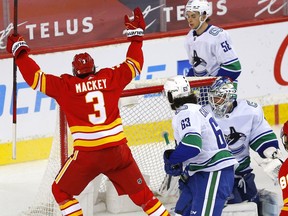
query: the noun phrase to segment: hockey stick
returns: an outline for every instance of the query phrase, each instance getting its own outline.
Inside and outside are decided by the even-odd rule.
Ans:
[[[171,175],[166,174],[163,181],[162,182],[161,186],[160,186],[158,191],[160,195],[164,198],[175,197],[175,196],[178,192],[178,178]],[[169,137],[169,135],[167,131],[163,131],[162,134],[162,136],[167,146],[168,145],[170,144],[170,143],[168,135]]]
[[[17,67],[15,59],[15,56],[13,59],[13,119],[12,117],[13,121],[12,144],[12,159],[16,160],[16,135],[17,129],[16,131],[17,125],[16,126],[17,118]],[[18,34],[18,28],[17,30],[18,20],[18,0],[14,0],[14,15],[13,30],[13,34],[16,35]]]
[[[162,137],[164,138],[166,145],[169,145],[170,144],[169,137],[168,138],[169,134],[167,131],[163,131],[162,133]],[[170,174],[168,179],[167,186],[167,190],[170,188],[172,176]]]

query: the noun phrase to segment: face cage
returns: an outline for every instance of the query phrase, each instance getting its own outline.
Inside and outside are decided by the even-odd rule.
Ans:
[[[221,118],[222,117],[226,114],[229,107],[232,103],[233,102],[232,98],[233,98],[231,94],[227,93],[228,94],[222,94],[221,97],[218,93],[218,95],[215,93],[209,93],[208,95],[208,99],[210,106],[211,104],[212,110],[216,116]],[[218,99],[216,103],[215,101],[215,97],[216,98]],[[222,100],[222,101],[220,104],[219,101]]]

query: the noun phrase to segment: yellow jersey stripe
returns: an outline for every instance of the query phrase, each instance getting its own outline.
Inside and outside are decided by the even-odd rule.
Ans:
[[[61,170],[60,171],[55,180],[56,183],[58,183],[61,178],[69,166],[72,161],[75,160],[76,160],[76,159],[78,155],[78,151],[74,151],[74,153],[73,157],[68,158],[68,159]]]
[[[129,67],[131,72],[132,72],[132,78],[135,78],[136,74],[135,68],[133,67],[134,66],[129,63],[129,62],[125,62],[128,66]]]
[[[74,140],[93,140],[102,139],[102,138],[116,135],[122,132],[123,132],[123,126],[121,125],[119,125],[113,128],[108,130],[104,130],[91,133],[83,133],[77,132],[79,133],[73,133],[72,136]]]
[[[107,125],[99,125],[91,127],[87,126],[74,126],[70,127],[70,130],[72,134],[78,132],[94,132],[107,130],[113,128],[118,125],[122,124],[121,118],[117,118],[115,121]]]
[[[78,146],[87,147],[94,147],[103,145],[108,144],[113,142],[117,142],[125,138],[124,132],[119,133],[119,134],[107,137],[97,140],[75,140],[73,146],[74,144],[74,147]]]
[[[79,202],[75,199],[74,199],[72,200],[71,200],[62,205],[60,205],[60,208],[61,210],[66,209],[66,208],[75,204]]]
[[[41,78],[41,88],[40,86],[41,89],[39,90],[45,94],[46,94],[46,76],[43,72]]]
[[[129,57],[126,59],[132,61],[135,66],[139,72],[140,71],[142,70],[140,66],[139,62],[138,62],[133,59]]]
[[[149,215],[158,209],[162,204],[159,200],[153,207],[146,211],[147,214]]]
[[[38,70],[35,74],[34,76],[34,80],[32,86],[31,84],[31,88],[35,90],[37,87],[39,80],[40,72],[42,71]]]

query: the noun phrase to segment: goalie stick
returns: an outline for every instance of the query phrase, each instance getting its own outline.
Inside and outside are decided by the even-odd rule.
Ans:
[[[13,115],[12,119],[13,127],[12,136],[13,134],[12,141],[12,159],[16,160],[16,140],[17,124],[16,126],[17,118],[17,67],[15,59],[15,56],[13,59],[13,96],[12,94],[13,100]],[[18,34],[18,28],[17,30],[18,22],[18,0],[14,0],[14,11],[13,30],[13,34],[16,35]]]

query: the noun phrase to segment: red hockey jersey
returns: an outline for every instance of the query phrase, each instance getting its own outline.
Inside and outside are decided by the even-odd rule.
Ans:
[[[123,144],[127,142],[126,138],[123,132],[123,128],[118,107],[118,101],[123,90],[128,83],[137,75],[141,72],[143,64],[142,42],[131,42],[124,62],[114,67],[101,69],[95,74],[82,79],[71,75],[65,74],[60,76],[56,76],[49,74],[45,74],[35,62],[26,54],[21,54],[17,59],[17,64],[25,80],[34,90],[38,90],[47,95],[54,98],[58,103],[66,115],[67,121],[74,140],[74,149],[79,150],[85,150],[90,151]]]
[[[281,210],[280,216],[288,216],[288,159],[286,159],[284,163],[282,165],[279,171],[278,177],[279,183],[279,184],[282,190],[282,194],[283,200],[284,205]]]

